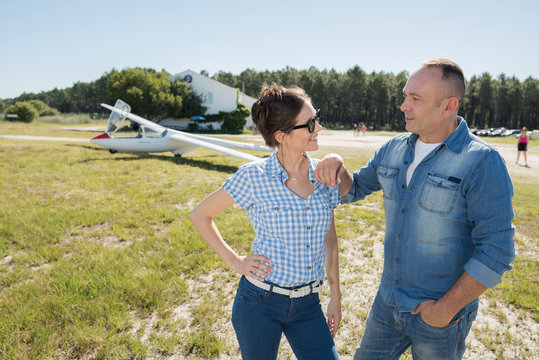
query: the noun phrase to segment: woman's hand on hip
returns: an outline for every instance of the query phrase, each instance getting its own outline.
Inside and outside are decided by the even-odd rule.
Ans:
[[[271,264],[271,260],[265,256],[259,255],[250,255],[248,256],[239,256],[236,261],[235,260],[231,266],[232,269],[240,274],[253,278],[260,281],[264,281],[264,278],[270,276],[273,271],[273,267],[266,265]],[[265,265],[263,262],[267,263]]]

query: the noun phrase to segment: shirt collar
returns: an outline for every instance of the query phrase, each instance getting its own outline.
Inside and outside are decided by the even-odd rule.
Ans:
[[[284,172],[285,172],[284,169],[278,160],[276,154],[276,152],[273,152],[268,158],[267,162],[266,163],[265,170],[268,176],[273,177],[278,176]]]
[[[450,150],[456,153],[460,153],[468,140],[469,136],[469,132],[466,121],[460,116],[457,117],[458,124],[457,128],[442,144],[446,146]],[[406,143],[409,145],[415,144],[415,143],[419,136],[416,134],[411,134]]]
[[[283,183],[288,177],[288,176],[285,170],[282,166],[278,159],[277,160],[276,152],[273,152],[269,157],[266,165],[265,170],[268,176],[273,177],[279,176],[283,179]],[[309,178],[312,184],[316,184],[316,180],[314,174],[315,165],[313,159],[310,158],[306,151],[302,155],[307,158],[309,165]]]
[[[456,153],[460,153],[468,141],[469,137],[469,130],[466,121],[462,117],[458,116],[457,118],[458,124],[457,128],[444,142],[448,148],[452,151]]]

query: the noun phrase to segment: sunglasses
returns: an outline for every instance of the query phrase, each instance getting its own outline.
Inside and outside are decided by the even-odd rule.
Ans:
[[[293,130],[307,127],[310,134],[314,132],[316,126],[316,122],[320,123],[320,118],[319,113],[320,115],[320,109],[317,109],[315,115],[311,118],[309,119],[307,123],[300,125],[295,126],[291,129]]]

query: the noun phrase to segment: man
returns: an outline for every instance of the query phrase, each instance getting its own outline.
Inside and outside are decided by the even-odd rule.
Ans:
[[[330,186],[339,181],[343,203],[360,200],[374,191],[383,190],[386,223],[383,273],[377,294],[368,317],[364,334],[353,359],[397,359],[410,346],[414,359],[461,359],[465,350],[465,339],[477,314],[478,296],[501,281],[502,274],[511,268],[510,264],[514,259],[512,194],[513,188],[504,161],[495,149],[470,133],[465,120],[456,114],[465,92],[464,74],[458,65],[449,60],[439,59],[426,62],[411,75],[403,90],[404,98],[401,108],[405,116],[407,133],[393,138],[380,148],[366,166],[352,174],[345,168],[342,158],[334,153],[326,156],[317,167],[315,174],[318,180]]]

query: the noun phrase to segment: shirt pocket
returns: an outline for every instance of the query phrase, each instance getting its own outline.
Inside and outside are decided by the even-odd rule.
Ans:
[[[443,214],[448,214],[454,210],[458,193],[460,189],[460,180],[452,177],[436,174],[428,173],[427,177],[422,189],[419,199],[419,204],[421,208],[432,213]]]
[[[268,235],[279,239],[285,242],[285,239],[292,233],[294,226],[293,210],[291,206],[279,204],[269,204],[262,207],[260,214],[263,220]],[[295,220],[296,224],[299,220]]]
[[[383,197],[390,200],[393,200],[396,187],[397,173],[398,175],[399,169],[397,168],[380,165],[377,169],[378,180],[382,187],[383,191]]]
[[[314,202],[314,206],[320,207],[321,209],[325,210],[329,209],[333,209],[331,202],[331,191],[327,186],[323,186],[319,191],[315,190],[315,192],[311,198]]]
[[[333,215],[333,206],[332,206],[329,192],[324,193],[322,191],[319,195],[314,197],[308,207],[308,209],[305,214],[305,222],[304,226],[308,226],[311,225],[316,232],[321,231],[325,235],[329,229]]]

